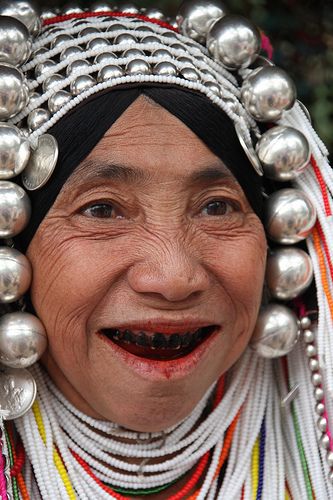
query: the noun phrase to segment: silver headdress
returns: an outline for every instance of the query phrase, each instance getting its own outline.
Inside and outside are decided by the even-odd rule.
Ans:
[[[275,181],[292,183],[267,197],[265,226],[269,240],[277,243],[267,262],[267,284],[273,302],[261,310],[251,347],[262,356],[274,358],[289,353],[302,332],[305,355],[309,362],[317,408],[312,416],[317,422],[320,441],[326,449],[333,450],[328,424],[333,415],[333,358],[332,339],[326,339],[333,326],[331,249],[329,245],[333,235],[332,212],[333,176],[327,160],[327,150],[312,128],[305,107],[297,100],[294,83],[283,69],[277,67],[261,54],[261,33],[255,25],[245,18],[229,14],[218,0],[184,1],[175,21],[167,20],[159,10],[139,10],[132,6],[115,10],[107,3],[85,9],[73,6],[62,12],[43,11],[40,19],[26,1],[5,0],[0,8],[0,234],[4,244],[0,249],[0,302],[17,305],[30,286],[31,268],[26,257],[13,248],[12,240],[29,222],[30,205],[26,191],[37,190],[47,182],[57,166],[57,142],[47,131],[76,106],[98,92],[124,85],[151,83],[174,85],[202,93],[231,118],[242,146],[257,173]],[[46,345],[46,334],[40,321],[28,313],[18,311],[5,313],[0,320],[0,383],[25,376],[23,370],[39,359]],[[319,316],[315,332],[309,329],[310,323],[305,306],[300,307],[301,322],[286,303],[302,294],[311,283],[314,273],[316,278]],[[10,394],[0,405],[9,411],[7,418],[15,418],[30,408],[35,394],[31,388],[31,397],[24,408],[12,402]],[[329,454],[327,470],[333,482],[333,461]],[[309,254],[295,245],[307,239]],[[256,122],[270,124],[264,133]],[[20,174],[25,190],[14,182]],[[324,389],[330,397],[325,400]]]

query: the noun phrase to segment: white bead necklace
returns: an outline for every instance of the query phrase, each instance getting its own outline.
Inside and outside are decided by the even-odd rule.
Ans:
[[[259,431],[266,404],[270,377],[267,363],[258,359],[251,353],[247,352],[233,372],[230,384],[222,400],[216,408],[191,432],[214,389],[210,388],[190,416],[178,425],[166,430],[165,433],[153,433],[152,442],[137,442],[138,433],[126,431],[126,438],[134,442],[127,445],[116,440],[119,428],[113,424],[97,421],[84,415],[73,407],[59,392],[45,374],[38,366],[33,368],[38,387],[38,401],[45,429],[46,440],[45,445],[39,435],[37,426],[32,410],[16,423],[21,436],[27,455],[33,467],[42,498],[49,498],[50,490],[58,492],[56,498],[63,498],[63,486],[57,477],[59,474],[53,463],[52,456],[54,445],[59,449],[73,486],[79,498],[91,498],[87,493],[94,494],[96,498],[111,498],[101,488],[83,469],[73,456],[70,449],[77,452],[87,463],[98,478],[115,486],[132,489],[153,488],[176,480],[191,469],[208,450],[213,450],[212,459],[205,476],[199,498],[204,498],[211,490],[215,491],[217,483],[214,474],[223,443],[225,432],[243,404],[244,408],[241,417],[242,422],[239,444],[242,449],[242,453],[233,450],[236,473],[228,472],[230,483],[228,490],[238,490],[247,472],[254,442]],[[128,463],[125,459],[134,457],[145,460],[140,464]],[[159,458],[161,463],[147,463],[147,459]],[[102,440],[100,432],[95,432],[94,428],[107,434]],[[246,471],[239,476],[241,468]],[[161,446],[161,437],[165,438]],[[111,467],[117,467],[117,473]],[[176,456],[169,456],[177,451]],[[142,436],[147,439],[146,433]]]

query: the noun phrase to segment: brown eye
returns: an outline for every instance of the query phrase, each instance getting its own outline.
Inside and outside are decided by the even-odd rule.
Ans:
[[[203,209],[203,213],[204,215],[215,216],[219,216],[224,215],[229,212],[232,208],[230,204],[225,201],[217,200],[216,200],[207,204]]]
[[[84,214],[90,217],[99,218],[114,218],[116,217],[114,208],[111,204],[105,203],[98,203],[100,204],[95,204],[90,206],[84,210]]]

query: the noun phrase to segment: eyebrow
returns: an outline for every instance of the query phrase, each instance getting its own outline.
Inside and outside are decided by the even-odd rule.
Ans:
[[[146,172],[138,167],[118,164],[111,161],[107,163],[90,159],[84,161],[76,171],[73,176],[73,180],[84,178],[85,181],[100,179],[111,180],[120,182],[124,182],[132,184],[144,184],[151,181],[151,173]],[[218,162],[205,166],[201,166],[201,168],[194,172],[187,178],[190,185],[196,185],[204,183],[211,183],[224,180],[232,181],[236,183],[236,180],[230,171],[224,166],[222,162]]]

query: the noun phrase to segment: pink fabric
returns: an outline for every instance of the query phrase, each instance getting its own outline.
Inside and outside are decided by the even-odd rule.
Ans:
[[[4,473],[5,469],[5,460],[3,454],[3,444],[2,440],[4,439],[3,431],[2,430],[2,435],[0,438],[0,497],[3,499],[7,499],[7,487],[5,475]]]
[[[262,31],[261,36],[261,45],[262,49],[266,52],[269,59],[272,59],[273,55],[273,48],[271,44],[270,40]]]

